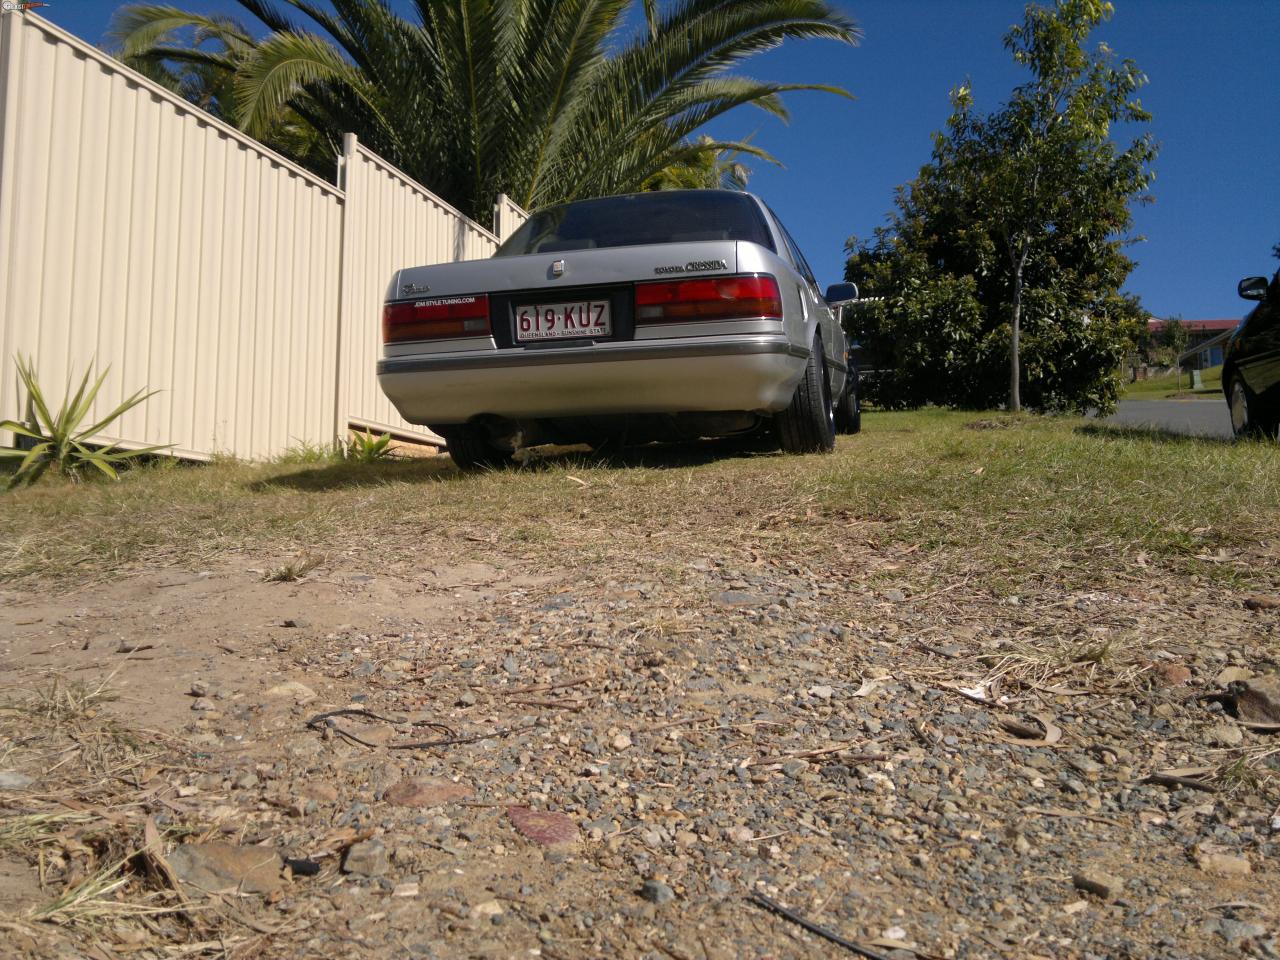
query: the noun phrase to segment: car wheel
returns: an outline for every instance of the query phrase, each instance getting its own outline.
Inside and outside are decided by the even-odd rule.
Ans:
[[[845,435],[858,434],[861,428],[861,413],[858,372],[856,366],[850,365],[847,386],[835,408],[835,426],[838,433]]]
[[[788,408],[775,415],[774,426],[779,445],[785,453],[799,454],[831,451],[834,447],[835,430],[834,413],[828,378],[826,374],[823,345],[820,335],[815,338],[808,362]]]
[[[1233,434],[1238,438],[1247,438],[1258,439],[1276,437],[1277,425],[1274,418],[1270,420],[1263,416],[1256,398],[1240,378],[1232,379],[1228,400]]]
[[[511,465],[512,461],[511,455],[492,443],[483,427],[463,425],[440,432],[446,441],[447,451],[457,467],[463,471],[490,470],[501,469]]]

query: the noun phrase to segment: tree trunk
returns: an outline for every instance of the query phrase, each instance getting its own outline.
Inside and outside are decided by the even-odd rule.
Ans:
[[[1015,414],[1021,411],[1020,388],[1020,325],[1022,305],[1024,255],[1017,260],[1014,270],[1011,318],[1010,378],[1009,410]]]

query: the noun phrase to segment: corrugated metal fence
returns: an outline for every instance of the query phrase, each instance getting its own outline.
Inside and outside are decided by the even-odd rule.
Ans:
[[[403,266],[490,256],[499,239],[347,137],[337,189],[32,13],[0,14],[0,418],[23,419],[26,399],[14,371],[14,355],[34,356],[42,386],[58,401],[68,376],[111,367],[95,413],[105,413],[140,386],[162,391],[112,426],[103,438],[133,445],[172,443],[183,456],[267,457],[298,444],[327,444],[354,423],[426,438],[430,434],[401,420],[378,391],[375,374],[381,301],[392,272]],[[500,228],[513,231],[525,214],[503,196]]]

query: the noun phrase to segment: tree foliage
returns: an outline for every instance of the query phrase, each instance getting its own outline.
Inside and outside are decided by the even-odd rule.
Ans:
[[[292,145],[310,165],[333,162],[345,131],[477,220],[487,221],[495,194],[503,191],[527,210],[566,200],[636,190],[662,170],[704,158],[709,146],[692,138],[709,120],[746,103],[785,119],[781,93],[811,88],[846,95],[840,87],[761,81],[730,72],[752,56],[793,38],[827,38],[852,44],[860,37],[856,25],[823,0],[499,0],[414,0],[412,19],[399,16],[385,0],[284,0],[302,18],[296,21],[272,0],[238,0],[269,31],[259,38],[232,20],[205,17],[168,6],[127,6],[117,13],[111,34],[123,60],[190,94],[207,97],[214,111],[255,137]],[[641,8],[644,26],[636,33],[627,25],[630,8]],[[747,145],[711,143],[711,147],[760,153]]]
[[[899,188],[890,222],[869,241],[849,240],[846,278],[858,282],[865,295],[885,297],[883,302],[852,312],[853,333],[890,372],[880,379],[881,401],[901,406],[935,403],[971,407],[1028,405],[1044,410],[1111,408],[1119,392],[1117,371],[1134,325],[1143,317],[1138,301],[1119,292],[1134,264],[1123,252],[1132,225],[1131,204],[1145,200],[1156,148],[1148,133],[1140,133],[1122,150],[1111,137],[1116,126],[1139,127],[1150,119],[1135,94],[1147,82],[1132,60],[1117,61],[1105,44],[1087,49],[1088,35],[1113,12],[1110,4],[1098,0],[1059,0],[1051,7],[1028,5],[1023,22],[1005,37],[1005,47],[1032,75],[996,113],[978,115],[967,83],[952,92],[953,112],[944,131],[936,133],[932,158],[915,180]]]

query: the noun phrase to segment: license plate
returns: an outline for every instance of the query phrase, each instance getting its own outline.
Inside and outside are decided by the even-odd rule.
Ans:
[[[516,306],[516,341],[528,341],[607,336],[612,333],[609,301],[587,301],[581,302],[527,305]]]

